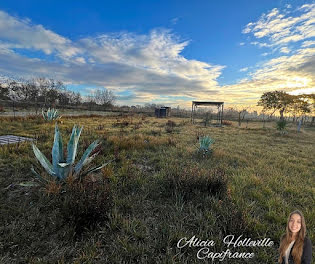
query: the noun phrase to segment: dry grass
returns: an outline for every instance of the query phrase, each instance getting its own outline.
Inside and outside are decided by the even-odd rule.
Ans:
[[[227,234],[241,234],[253,238],[270,237],[275,243],[274,248],[252,249],[255,253],[255,263],[275,263],[279,238],[284,231],[288,213],[296,208],[304,211],[310,239],[315,242],[314,176],[315,128],[306,128],[298,134],[294,125],[289,125],[287,134],[278,134],[273,123],[267,123],[264,129],[262,123],[250,122],[239,127],[236,122],[222,128],[191,125],[188,119],[170,118],[175,126],[166,125],[167,120],[135,115],[118,117],[81,116],[73,118],[62,118],[59,122],[61,133],[68,136],[74,124],[85,125],[79,145],[79,157],[84,148],[95,139],[102,138],[102,148],[96,164],[115,159],[113,163],[103,169],[100,174],[91,176],[84,192],[81,185],[73,192],[52,182],[46,186],[22,187],[19,183],[37,181],[29,170],[32,165],[40,169],[33,154],[29,143],[0,147],[0,252],[0,263],[9,263],[124,263],[198,263],[195,249],[189,248],[182,250],[176,248],[177,240],[195,235],[201,238],[216,240],[216,251],[223,251],[222,238]],[[1,118],[0,134],[12,134],[28,136],[38,135],[37,145],[49,158],[53,138],[54,124],[43,123],[41,119],[35,118],[13,120]],[[197,155],[198,137],[206,134],[215,139],[213,155],[204,159]],[[110,201],[104,198],[105,214],[97,215],[101,199],[97,194],[110,190]],[[84,228],[92,223],[90,217],[82,217],[89,222],[79,221],[81,213],[93,212],[94,216],[104,220],[96,221],[93,228]],[[76,238],[75,220],[76,216],[83,235]],[[173,127],[169,133],[164,127]],[[78,201],[77,206],[73,206],[73,201]],[[105,182],[104,187],[95,192]],[[67,195],[60,196],[65,190]],[[245,263],[236,261],[228,263]]]

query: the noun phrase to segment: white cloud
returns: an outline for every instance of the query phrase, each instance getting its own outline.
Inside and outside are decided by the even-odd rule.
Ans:
[[[51,54],[55,52],[62,57],[71,57],[75,55],[81,51],[74,46],[70,40],[59,35],[55,33],[50,30],[45,29],[42,25],[32,25],[29,20],[25,19],[21,19],[13,17],[6,13],[0,10],[0,39],[10,47],[13,48],[20,48],[38,50],[42,51],[46,54]]]
[[[315,40],[313,41],[305,41],[302,43],[302,47],[306,47],[313,46],[315,45]]]
[[[306,5],[298,10],[299,16],[287,13],[283,14],[279,9],[273,9],[268,14],[263,14],[257,22],[248,23],[243,32],[252,36],[250,42],[258,47],[271,50],[261,56],[274,55],[271,59],[266,58],[254,67],[250,67],[251,73],[247,73],[245,78],[232,85],[220,86],[217,81],[223,70],[224,66],[186,58],[182,55],[182,51],[189,45],[189,40],[181,40],[169,30],[161,29],[155,29],[147,34],[140,35],[127,32],[123,32],[112,34],[104,34],[94,37],[88,37],[73,41],[39,25],[34,25],[28,20],[13,17],[4,12],[0,11],[0,72],[6,75],[12,75],[28,77],[39,75],[60,79],[68,83],[85,84],[109,88],[117,93],[127,90],[133,93],[122,98],[128,104],[139,104],[152,101],[156,102],[160,101],[189,106],[191,100],[214,100],[232,103],[255,104],[263,92],[278,89],[288,91],[315,88],[315,78],[314,15],[315,5]],[[19,54],[19,49],[32,51],[38,50],[50,55],[54,59],[50,61],[38,58],[32,58]],[[282,52],[282,56],[275,57],[276,51]],[[249,67],[244,67],[239,72],[247,72]],[[300,44],[300,49],[294,46]]]
[[[178,23],[179,19],[178,17],[171,19],[171,23],[174,25],[176,25]]]
[[[85,59],[82,57],[78,57],[74,60],[77,61],[79,63],[84,63],[82,64],[86,63]]]
[[[274,9],[266,14],[262,14],[258,21],[248,23],[243,30],[243,34],[250,34],[251,38],[251,44],[255,45],[261,48],[270,48],[272,51],[263,53],[262,56],[273,55],[273,58],[257,63],[256,70],[249,74],[247,79],[240,81],[236,84],[222,87],[225,93],[229,93],[233,96],[238,96],[242,97],[242,102],[253,102],[253,98],[256,98],[256,102],[262,93],[266,91],[281,90],[294,93],[298,93],[302,91],[310,93],[314,92],[315,82],[315,49],[314,45],[315,29],[315,4],[303,5],[298,10],[281,12],[279,9]],[[277,51],[283,54],[277,57]],[[290,48],[287,47],[289,42]]]
[[[283,53],[287,54],[290,53],[290,49],[286,47],[282,47],[281,49],[280,47],[280,52]]]
[[[172,96],[180,94],[190,97],[194,97],[196,92],[211,94],[215,93],[218,86],[217,79],[224,67],[196,60],[189,60],[181,55],[182,50],[188,45],[189,41],[182,41],[169,30],[161,29],[156,29],[145,35],[141,35],[125,32],[114,34],[103,34],[96,37],[88,37],[73,41],[39,25],[34,25],[28,20],[13,17],[4,12],[0,11],[0,70],[3,74],[30,77],[41,75],[59,79],[69,83],[98,85],[110,88],[117,92],[129,88],[138,98],[159,98],[160,94]],[[50,55],[54,59],[49,61],[38,58],[31,58],[19,54],[19,49],[31,51],[38,50]]]
[[[263,37],[265,42],[268,41],[269,45],[273,46],[284,45],[291,42],[296,42],[310,38],[315,37],[315,4],[308,4],[310,5],[305,5],[299,8],[299,14],[289,13],[281,14],[279,10],[275,8],[268,13],[261,16],[257,22],[251,22],[247,24],[243,31],[244,34],[252,33],[257,39],[262,39]]]

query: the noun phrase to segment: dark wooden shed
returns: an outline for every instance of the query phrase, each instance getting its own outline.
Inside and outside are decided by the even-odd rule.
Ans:
[[[161,108],[156,108],[155,111],[155,116],[159,118],[166,117],[170,117],[171,109],[171,107],[159,107]]]

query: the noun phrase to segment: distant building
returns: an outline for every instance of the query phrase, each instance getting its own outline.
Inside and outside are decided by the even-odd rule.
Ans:
[[[161,108],[156,108],[155,111],[155,116],[158,118],[166,117],[170,117],[171,111],[171,107],[159,107]]]

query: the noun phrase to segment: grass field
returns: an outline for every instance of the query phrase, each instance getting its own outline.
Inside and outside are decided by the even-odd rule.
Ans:
[[[34,156],[30,143],[0,146],[0,263],[211,263],[211,259],[198,260],[196,255],[200,247],[177,248],[177,242],[182,238],[195,236],[203,240],[213,240],[215,244],[210,251],[221,252],[228,248],[222,241],[226,235],[244,236],[253,240],[268,238],[274,241],[273,247],[229,248],[234,252],[254,252],[254,259],[226,259],[220,263],[275,263],[278,256],[279,239],[285,228],[288,214],[295,209],[299,209],[304,213],[310,239],[315,243],[315,128],[305,128],[298,134],[294,127],[289,127],[287,133],[282,134],[277,131],[274,123],[267,123],[264,129],[261,122],[244,124],[240,128],[236,123],[223,127],[208,127],[190,124],[190,120],[177,118],[163,119],[135,115],[104,117],[91,116],[63,117],[58,121],[65,145],[68,140],[73,124],[84,125],[79,144],[78,158],[94,139],[102,139],[102,147],[94,164],[114,160],[98,174],[89,176],[79,185],[68,182],[61,186],[52,183],[44,184],[38,181],[31,171],[32,165],[46,175]],[[28,118],[1,118],[0,135],[12,134],[23,136],[37,136],[36,146],[50,158],[54,132],[54,123],[45,123],[40,117]],[[197,153],[198,137],[208,135],[215,140],[212,154],[204,157]]]

